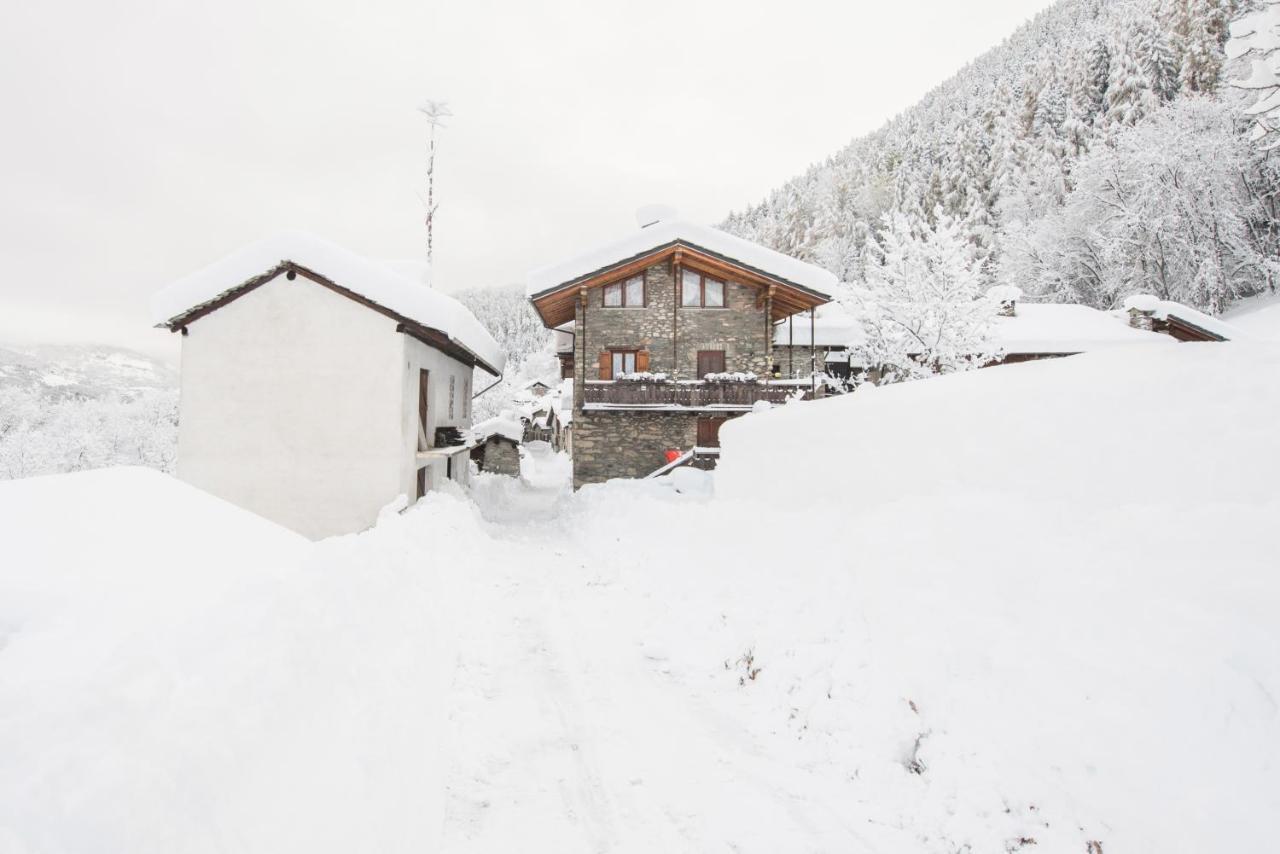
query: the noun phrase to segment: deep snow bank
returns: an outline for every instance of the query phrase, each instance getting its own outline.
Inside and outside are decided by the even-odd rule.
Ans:
[[[0,567],[0,851],[727,851],[1087,852],[1267,851],[1280,809],[1280,594],[1273,523],[1280,512],[1271,429],[1279,415],[1275,350],[1231,345],[1180,346],[1001,368],[750,416],[728,426],[716,497],[690,497],[651,481],[618,481],[567,495],[553,483],[562,458],[531,455],[525,478],[482,478],[475,493],[486,515],[456,496],[435,494],[366,534],[307,545],[170,481],[98,473],[0,485],[0,524],[21,559]]]
[[[1274,499],[1280,479],[1280,453],[1275,453],[1274,424],[1280,412],[1280,347],[1231,343],[1130,349],[1007,366],[917,383],[867,389],[807,405],[782,407],[725,425],[722,462],[717,471],[718,494],[729,499],[771,496],[777,500],[836,506],[848,514],[920,496],[965,493],[977,500],[985,493],[1076,501],[1089,505],[1149,502],[1184,506],[1219,502],[1255,502]]]
[[[438,496],[384,522],[374,534],[313,543],[164,475],[144,470],[115,469],[0,483],[0,519],[4,556],[0,563],[0,852],[429,851],[438,842],[443,805],[439,736],[450,644],[437,559],[459,560],[430,543],[468,541],[458,532],[475,530],[474,510],[454,497]]]

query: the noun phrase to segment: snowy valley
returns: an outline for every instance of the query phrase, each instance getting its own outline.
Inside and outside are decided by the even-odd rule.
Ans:
[[[170,472],[176,455],[177,419],[177,371],[167,364],[128,350],[99,346],[0,346],[0,480],[120,465],[141,465]]]
[[[22,297],[0,296],[0,332],[46,316],[97,334],[166,336],[182,367],[114,346],[0,346],[0,854],[579,854],[1194,854],[1273,851],[1280,814],[1280,452],[1280,0],[1046,0],[950,4],[675,4],[670,8],[393,2],[386,11],[228,3],[195,12],[108,10],[92,41],[25,8],[0,57],[25,85],[17,115],[58,159],[0,157],[22,165],[0,245]],[[55,133],[58,109],[83,85],[94,101],[82,131]],[[741,211],[723,213],[856,132],[862,135]],[[685,194],[691,214],[641,198],[631,227],[615,228],[638,193]],[[465,93],[404,108],[404,80]],[[960,68],[939,34],[977,58]],[[41,95],[42,74],[72,87]]]

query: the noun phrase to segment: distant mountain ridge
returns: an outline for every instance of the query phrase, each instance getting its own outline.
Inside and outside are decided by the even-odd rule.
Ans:
[[[107,392],[113,393],[177,387],[178,373],[172,366],[132,350],[98,345],[50,345],[28,346],[0,344],[0,387],[38,392],[54,400],[70,396],[97,396]]]
[[[1223,55],[1230,19],[1258,4],[1251,0],[1062,0],[1038,15],[882,127],[860,138],[722,223],[729,231],[828,268],[849,284],[865,281],[865,264],[874,262],[874,236],[887,212],[904,211],[931,223],[939,210],[962,222],[991,283],[1012,283],[1044,298],[1113,308],[1131,292],[1150,291],[1217,313],[1238,298],[1274,288],[1277,256],[1277,166],[1246,143],[1238,113],[1242,96],[1226,82],[1234,76]],[[1194,221],[1213,205],[1216,219],[1207,224]],[[1178,183],[1181,174],[1201,181],[1195,188]]]

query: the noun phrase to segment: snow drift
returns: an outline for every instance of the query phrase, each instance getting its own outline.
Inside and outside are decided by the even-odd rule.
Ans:
[[[752,414],[726,427],[715,497],[644,481],[615,481],[568,494],[544,476],[563,469],[563,457],[528,453],[526,478],[482,478],[473,504],[438,493],[365,534],[312,544],[269,536],[256,521],[151,474],[151,486],[109,472],[0,484],[0,515],[13,560],[0,569],[0,851],[647,851],[1194,852],[1268,849],[1280,803],[1280,592],[1273,533],[1280,502],[1271,428],[1280,412],[1280,351],[1253,344],[1138,348],[993,369]]]

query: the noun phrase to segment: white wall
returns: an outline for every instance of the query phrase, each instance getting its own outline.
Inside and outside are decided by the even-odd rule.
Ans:
[[[428,442],[434,442],[437,427],[454,426],[466,431],[471,425],[472,369],[439,351],[407,336],[400,336],[403,340],[405,368],[401,395],[405,404],[400,418],[402,442],[406,461],[401,470],[401,491],[412,497],[416,491],[416,464],[411,462],[417,449],[418,399],[419,369],[429,370]],[[446,479],[447,464],[443,458],[429,461],[428,488],[436,487]],[[453,479],[464,485],[470,481],[466,454],[455,459]],[[450,415],[450,378],[454,380],[453,411]]]
[[[312,538],[363,530],[373,524],[378,510],[401,493],[414,496],[418,363],[432,370],[432,425],[447,423],[448,374],[464,375],[471,370],[435,350],[396,332],[393,320],[300,276],[292,282],[282,275],[192,323],[182,345],[178,475],[186,481]]]

